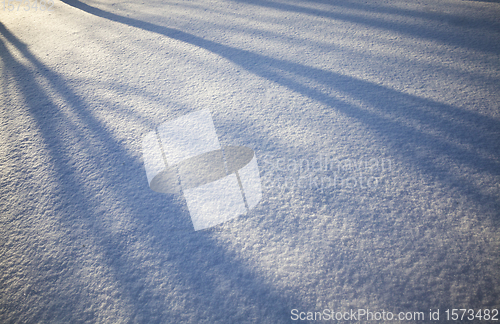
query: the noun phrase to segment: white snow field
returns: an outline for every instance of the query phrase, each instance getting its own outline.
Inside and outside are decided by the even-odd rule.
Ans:
[[[56,0],[52,7],[5,1],[0,7],[0,323],[298,323],[330,322],[341,314],[345,323],[461,322],[447,321],[446,310],[467,309],[463,323],[491,323],[500,303],[500,3],[496,1],[450,0],[166,0],[162,1]],[[255,150],[263,193],[261,201],[249,212],[212,227],[195,231],[183,195],[157,193],[149,187],[141,146],[143,137],[164,123],[203,109],[210,111],[220,145],[243,146]],[[359,309],[373,313],[361,318]],[[479,309],[490,321],[477,317]]]

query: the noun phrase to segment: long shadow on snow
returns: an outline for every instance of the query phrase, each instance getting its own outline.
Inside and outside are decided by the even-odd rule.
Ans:
[[[290,306],[300,306],[298,301],[287,298],[263,281],[253,270],[241,264],[233,253],[218,243],[213,237],[218,228],[194,233],[184,206],[174,199],[168,199],[148,189],[142,163],[131,156],[90,112],[91,106],[64,84],[64,79],[37,60],[27,47],[0,23],[0,33],[37,69],[33,72],[17,61],[4,43],[0,41],[0,55],[26,101],[28,110],[34,118],[51,155],[51,160],[58,178],[62,217],[59,222],[71,233],[81,233],[80,227],[85,229],[83,235],[90,235],[103,252],[107,268],[115,276],[111,279],[118,284],[125,294],[133,309],[123,310],[131,321],[154,323],[179,322],[190,319],[187,315],[196,314],[195,318],[221,323],[231,320],[239,322],[252,321],[275,323],[288,322]],[[82,162],[82,157],[71,155],[62,131],[69,128],[58,124],[66,119],[61,108],[55,104],[43,88],[33,81],[35,72],[40,72],[66,101],[83,126],[73,126],[70,131],[78,136],[84,147],[92,147],[87,157],[91,169],[117,169],[116,161],[124,162],[134,172],[103,172],[105,185],[88,180],[95,189],[89,194],[88,185],[78,179],[86,171],[79,170],[74,161]],[[134,232],[114,234],[103,226],[101,219],[106,217],[106,211],[99,207],[106,197],[99,197],[103,189],[109,189],[115,193],[118,201],[112,203],[120,204],[130,213],[137,225]],[[172,293],[168,290],[159,295],[154,293],[156,286],[149,281],[153,273],[169,266],[176,269],[174,287],[179,294],[186,296],[184,310],[175,314],[164,300]],[[57,300],[58,308],[35,317],[52,321],[59,319],[67,321],[77,307],[88,310],[90,305],[73,305],[74,298],[64,298],[66,292],[55,288],[45,300]],[[139,244],[145,249],[146,260],[139,260],[131,256],[130,247]],[[92,319],[74,318],[73,321],[97,321],[95,311]],[[89,139],[81,135],[89,135],[99,143],[93,148]],[[72,267],[79,267],[78,260],[74,259],[69,263]],[[73,278],[73,284],[77,285],[86,278]],[[166,275],[157,284],[173,279]],[[71,239],[77,242],[83,238],[75,234]],[[154,269],[149,269],[143,262],[155,264]],[[73,291],[85,291],[86,287],[76,287]],[[57,260],[53,267],[62,267]],[[69,249],[82,249],[80,245]],[[84,296],[80,296],[80,300],[89,300]],[[158,217],[167,213],[168,217]]]
[[[369,13],[377,13],[408,17],[412,19],[417,18],[428,20],[432,20],[441,23],[448,23],[456,26],[461,24],[465,27],[477,27],[489,29],[493,31],[500,32],[500,24],[497,22],[463,16],[445,12],[439,12],[431,9],[426,11],[425,5],[421,5],[423,10],[410,9],[392,6],[381,5],[380,3],[373,5],[368,2],[354,2],[350,1],[334,2],[326,0],[305,0],[305,2],[314,3],[318,3],[328,5],[332,7],[338,7],[356,10],[362,10]],[[275,6],[279,5],[278,3],[266,0],[234,0],[237,1],[243,1],[254,4],[260,5],[260,3],[264,3],[264,5]],[[308,10],[308,8],[297,6],[291,6],[286,8],[300,12],[303,10]],[[311,14],[320,15],[325,12],[316,10],[310,12]],[[450,37],[446,37],[442,40],[448,40]],[[494,0],[490,2],[499,2],[499,0]],[[416,29],[412,32],[415,33]]]
[[[452,45],[455,47],[463,47],[498,54],[500,51],[500,47],[494,39],[480,38],[484,35],[476,33],[474,38],[470,39],[464,44],[465,35],[458,34],[454,35],[442,30],[441,26],[413,25],[402,23],[395,21],[388,21],[381,18],[370,18],[364,15],[358,15],[354,13],[344,13],[328,11],[305,7],[287,3],[264,0],[233,0],[235,1],[263,7],[327,18],[335,20],[344,21],[400,33],[408,36],[436,41]],[[391,14],[399,16],[407,16],[411,18],[431,19],[435,21],[465,28],[473,28],[478,27],[500,33],[500,24],[494,24],[472,18],[456,16],[451,14],[435,13],[423,13],[420,11],[400,9],[396,9],[389,7],[374,6],[365,4],[353,3],[343,1],[339,2],[329,3],[334,7],[342,7],[357,10],[362,10],[368,13],[378,12],[384,14]]]
[[[369,82],[332,72],[258,54],[221,44],[178,30],[127,17],[120,16],[88,5],[76,0],[65,0],[64,2],[74,7],[103,18],[166,36],[208,50],[225,58],[255,74],[320,102],[357,120],[368,126],[379,135],[381,139],[411,165],[416,166],[420,172],[461,192],[479,205],[487,215],[496,214],[500,207],[499,197],[484,192],[470,181],[462,178],[449,170],[450,165],[443,163],[442,159],[487,174],[500,176],[500,148],[499,121],[473,112],[412,95],[406,94]],[[372,105],[377,110],[374,112],[348,104],[322,91],[329,90],[343,91]],[[282,73],[289,73],[308,78],[323,85],[324,89],[319,90],[300,83]],[[482,157],[477,151],[483,152]]]

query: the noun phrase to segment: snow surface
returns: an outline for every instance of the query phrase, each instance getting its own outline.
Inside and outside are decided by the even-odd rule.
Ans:
[[[363,309],[397,312],[440,310],[442,323],[445,308],[500,308],[500,4],[496,1],[434,0],[214,0],[166,1],[56,0],[52,12],[0,10],[0,323],[279,323],[292,322],[291,310],[308,311]],[[149,188],[141,151],[142,137],[163,123],[204,108],[210,110],[221,145],[247,146],[256,151],[264,194],[260,203],[249,213],[209,229],[194,232],[185,201],[178,196],[158,193]]]

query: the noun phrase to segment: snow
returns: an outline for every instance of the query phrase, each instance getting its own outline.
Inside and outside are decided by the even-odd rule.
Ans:
[[[215,0],[114,2],[110,0],[56,0],[52,11],[0,10],[0,323],[268,323],[305,322],[292,320],[292,309],[309,312],[358,310],[425,313],[440,309],[440,322],[445,320],[445,309],[500,309],[500,5],[497,1],[435,0],[404,1],[398,0]],[[255,151],[263,192],[262,200],[246,214],[210,228],[195,232],[185,199],[180,195],[158,193],[150,189],[142,154],[142,138],[164,123],[200,110],[209,110],[221,146],[245,146]]]

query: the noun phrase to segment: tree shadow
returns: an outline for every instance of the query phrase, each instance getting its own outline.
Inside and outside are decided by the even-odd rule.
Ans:
[[[496,176],[500,175],[500,144],[500,121],[474,112],[394,90],[383,86],[337,73],[279,59],[269,57],[211,41],[182,31],[110,13],[75,0],[64,0],[67,4],[94,15],[130,26],[166,36],[207,50],[229,60],[250,72],[324,104],[328,107],[360,122],[372,129],[384,142],[407,162],[431,178],[459,191],[484,208],[486,214],[491,215],[492,211],[500,210],[500,199],[497,194],[485,192],[471,181],[449,171],[453,164],[489,175]],[[371,110],[361,108],[341,100],[329,94],[330,90],[344,92],[373,106]],[[296,77],[306,78],[320,84],[322,87],[312,87],[299,82]],[[255,3],[266,4],[270,1],[255,0]],[[318,113],[329,113],[324,111]]]
[[[258,54],[212,41],[178,30],[127,17],[123,17],[88,5],[76,0],[65,0],[67,4],[100,17],[162,35],[204,49],[220,56],[252,73],[257,76],[318,102],[325,108],[315,108],[314,114],[328,118],[330,113],[339,112],[371,130],[384,145],[410,169],[425,177],[428,182],[438,182],[451,191],[460,193],[481,212],[483,217],[498,227],[499,221],[500,199],[496,188],[482,188],[475,180],[466,177],[471,174],[479,174],[485,178],[500,176],[500,122],[496,119],[451,105],[394,90],[377,84],[337,73]],[[443,33],[435,35],[429,28],[423,33],[416,33],[411,27],[377,20],[371,20],[355,16],[351,17],[335,13],[331,18],[342,19],[375,27],[404,32],[411,36],[433,39],[448,44],[463,44],[455,39],[450,39]],[[386,301],[397,307],[410,307],[407,300],[416,297],[422,306],[430,298],[425,288],[414,294],[408,292],[403,283],[385,292]],[[331,94],[336,92],[344,93],[366,104],[356,105]],[[497,53],[498,49],[487,44],[466,44],[472,48]],[[388,282],[377,272],[374,283],[382,289]],[[315,11],[311,12],[293,6],[283,8],[310,14],[326,14]],[[342,269],[335,256],[326,255],[324,259]],[[353,269],[359,268],[356,260],[344,261]],[[283,9],[281,4],[259,1],[257,3],[269,4],[278,9]],[[405,301],[393,298],[400,293],[409,296]],[[290,118],[296,118],[293,110],[300,108],[290,107]],[[378,221],[390,228],[390,220]],[[484,291],[494,294],[493,288],[483,287]],[[254,128],[249,133],[259,134]],[[336,246],[327,252],[336,251]],[[297,81],[305,79],[312,82]],[[402,282],[409,278],[403,277]]]
[[[50,303],[50,308],[14,300],[4,308],[25,317],[26,321],[98,321],[98,312],[92,305],[97,293],[90,288],[89,278],[74,275],[68,278],[59,269],[68,267],[76,269],[89,260],[81,256],[82,245],[92,244],[105,268],[102,273],[116,285],[122,294],[119,299],[126,300],[127,308],[118,310],[127,322],[158,323],[191,321],[196,318],[214,322],[248,322],[260,317],[271,323],[287,322],[291,305],[299,305],[299,301],[278,292],[255,271],[239,261],[237,256],[215,239],[221,226],[205,231],[194,232],[184,203],[176,198],[158,194],[149,189],[141,161],[132,155],[106,128],[104,124],[91,113],[92,106],[66,86],[63,78],[40,62],[15,35],[0,22],[0,35],[36,68],[34,72],[18,61],[4,41],[0,38],[0,56],[5,65],[5,70],[22,96],[50,155],[50,160],[57,178],[52,180],[58,184],[57,197],[43,197],[58,201],[57,215],[45,215],[57,219],[61,226],[60,231],[66,233],[67,253],[75,257],[70,260],[56,260],[38,269],[37,261],[42,261],[45,255],[36,255],[33,261],[32,281],[44,281],[45,271],[60,273],[54,276],[54,282],[69,281],[62,285],[50,287],[50,291],[45,291],[41,304]],[[164,303],[170,291],[157,288],[169,284],[173,284],[179,296],[185,295],[184,306],[180,309]],[[54,102],[46,89],[34,82],[36,73],[41,73],[57,93],[65,99],[66,107]],[[125,226],[123,231],[114,231],[112,220],[131,218],[133,225]],[[76,125],[68,125],[64,110],[73,112],[79,121]],[[87,318],[73,318],[73,314],[86,314]],[[84,148],[76,153],[74,146]],[[111,169],[123,172],[105,172]]]
[[[327,116],[333,111],[338,111],[372,129],[384,143],[412,167],[451,188],[457,188],[473,202],[481,205],[486,214],[498,215],[499,197],[484,192],[469,181],[449,171],[447,164],[442,164],[442,159],[487,175],[498,176],[500,171],[498,158],[500,141],[498,131],[500,125],[497,120],[452,106],[406,94],[372,83],[336,73],[268,57],[221,44],[174,29],[107,12],[75,0],[66,0],[68,5],[106,19],[169,37],[207,50],[223,57],[258,76],[324,104],[328,108],[317,112]],[[137,227],[141,235],[132,233],[135,241],[141,243],[142,235],[152,237],[146,249],[165,256],[154,265],[154,270],[171,266],[178,270],[176,280],[189,298],[185,309],[198,310],[196,318],[211,318],[219,322],[227,322],[229,318],[244,320],[264,318],[269,322],[287,322],[291,305],[299,307],[301,301],[282,296],[250,269],[240,263],[232,253],[220,245],[213,237],[218,228],[204,232],[192,233],[188,219],[178,216],[187,214],[184,206],[173,198],[157,201],[160,196],[150,191],[146,184],[139,190],[137,183],[145,182],[143,166],[110,135],[108,130],[91,114],[89,104],[66,87],[61,77],[47,68],[30,53],[26,46],[1,24],[0,33],[43,73],[60,94],[71,104],[71,108],[99,144],[91,158],[95,165],[116,168],[116,161],[123,161],[129,168],[128,173],[104,175],[108,188],[119,196],[119,200],[138,223]],[[83,198],[69,209],[77,214],[95,215],[86,220],[76,219],[69,211],[61,221],[70,230],[78,221],[93,229],[92,235],[105,251],[106,262],[132,303],[131,318],[145,318],[150,322],[181,321],[187,319],[181,313],[171,310],[169,314],[157,316],[163,312],[154,303],[162,305],[162,296],[142,294],[153,284],[144,281],[151,269],[138,267],[138,261],[127,253],[126,236],[109,233],[98,217],[107,214],[95,206],[101,201],[89,196],[77,174],[81,171],[72,163],[67,142],[60,136],[62,127],[53,121],[64,119],[58,106],[53,104],[43,88],[34,84],[29,90],[24,82],[32,77],[32,72],[16,61],[2,42],[0,52],[4,61],[8,63],[14,79],[26,99],[29,110],[37,120],[38,127],[48,143],[61,188],[61,200],[72,202],[76,192]],[[348,103],[328,93],[330,89],[347,93],[368,103],[373,109],[367,109]],[[314,87],[298,82],[293,76],[311,79],[322,86]],[[226,298],[211,298],[214,292],[218,295],[227,294]],[[84,135],[80,140],[86,144],[91,143]],[[166,212],[170,215],[166,218],[157,217]],[[76,133],[87,134],[82,130],[74,129]]]
[[[327,0],[306,0],[304,2],[325,4],[335,7],[339,7],[358,10],[361,10],[372,13],[378,13],[409,17],[410,18],[420,18],[428,20],[433,20],[437,22],[448,22],[458,18],[456,15],[444,12],[439,12],[428,10],[419,10],[413,9],[397,8],[381,4],[373,5],[369,3],[353,1],[342,1],[333,3]],[[500,31],[500,24],[487,24],[492,22],[474,18],[470,18],[470,22],[472,26],[479,25],[483,28],[490,29],[496,31]],[[499,0],[488,0],[484,1],[480,0],[473,0],[471,1],[494,2],[500,2]],[[258,0],[244,0],[247,1],[260,1]],[[425,8],[424,4],[421,8]]]
[[[434,24],[430,25],[402,23],[395,21],[389,21],[382,18],[372,18],[365,15],[352,13],[342,13],[334,11],[328,11],[287,3],[271,1],[272,0],[234,0],[234,1],[278,10],[299,13],[362,25],[394,32],[403,34],[409,37],[415,37],[421,39],[426,39],[459,47],[463,47],[497,54],[500,52],[500,46],[496,43],[492,44],[493,39],[489,39],[482,35],[474,35],[483,39],[479,42],[477,37],[467,41],[463,34],[458,34],[454,35],[447,30],[438,29]],[[450,24],[455,26],[459,25],[468,28],[473,28],[477,27],[495,32],[500,33],[500,24],[473,18],[465,17],[461,17],[450,14],[403,9],[385,6],[375,6],[368,3],[355,3],[347,1],[337,1],[333,3],[316,0],[307,1],[331,5],[333,8],[338,7],[363,11],[367,13],[376,13],[385,14],[430,20],[436,23]]]

